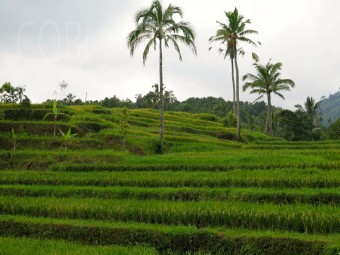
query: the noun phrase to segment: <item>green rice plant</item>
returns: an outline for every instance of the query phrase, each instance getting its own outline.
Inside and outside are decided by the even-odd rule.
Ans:
[[[51,161],[43,167],[54,165],[52,170],[67,171],[116,171],[137,170],[144,171],[148,170],[156,171],[163,170],[208,171],[227,171],[235,169],[243,169],[266,170],[292,168],[298,168],[302,169],[315,168],[330,170],[340,169],[340,150],[268,150],[242,150],[244,149],[233,150],[233,142],[230,147],[226,152],[227,142],[226,147],[210,146],[214,143],[207,143],[200,145],[208,151],[199,151],[200,143],[196,147],[187,143],[177,143],[170,142],[170,146],[169,150],[180,151],[177,153],[167,153],[161,156],[150,155],[142,157],[132,154],[124,154],[119,165],[115,164],[110,165],[110,161],[96,160],[92,160],[92,154],[114,154],[118,151],[104,150],[105,146],[110,146],[103,140],[98,140],[93,137],[85,138],[81,137],[78,139],[80,148],[83,143],[85,148],[90,146],[92,143],[103,149],[94,151],[83,150],[75,151],[72,153],[73,158],[89,158],[84,165],[77,165],[71,162],[66,165],[60,165],[58,161]],[[25,154],[25,161],[35,162],[38,158],[45,159],[39,155],[46,154],[46,159],[55,153],[51,151],[26,150],[17,152],[21,161],[21,155]],[[130,140],[142,150],[147,148],[148,137],[139,138],[131,133]],[[194,152],[183,151],[191,148],[197,150]],[[29,145],[29,138],[24,139]],[[88,139],[89,144],[86,144],[86,139]]]
[[[53,138],[50,140],[42,138],[35,146],[47,147],[47,150],[17,150],[16,155],[16,159],[14,169],[22,169],[23,165],[27,164],[27,162],[31,162],[30,169],[39,170],[45,170],[55,164],[62,162],[76,164],[85,164],[94,163],[100,161],[108,164],[116,162],[117,163],[123,160],[123,157],[126,153],[118,151],[106,150],[105,151],[99,150],[96,151],[86,150],[86,147],[96,146],[101,147],[105,147],[101,141],[90,139],[79,138],[76,143],[71,144],[73,149],[82,148],[82,143],[86,143],[82,150],[77,150],[69,151],[65,154],[64,150],[59,147],[63,145],[61,139]],[[0,169],[7,169],[5,158],[8,153],[7,149],[0,152]],[[25,143],[30,141],[26,139],[22,139]],[[20,138],[20,144],[23,142]],[[60,155],[63,155],[61,161]]]
[[[32,150],[38,150],[36,149],[43,150],[47,151],[52,149],[57,150],[64,146],[63,141],[58,137],[52,137],[43,135],[39,136],[35,136],[33,137],[29,135],[27,136],[20,134],[20,139],[18,143],[21,148],[25,148],[25,152],[29,148]],[[82,137],[81,139],[77,139],[77,144],[73,143],[72,146],[73,149],[82,150],[87,150],[91,149],[96,148],[103,150],[104,149],[108,149],[108,145],[102,140],[96,138],[86,137]],[[0,137],[0,144],[3,149],[9,149],[13,147],[12,145],[11,138],[7,137]],[[34,160],[34,155],[32,155],[32,159]],[[17,152],[20,153],[20,151]]]
[[[214,229],[210,228],[198,229],[194,227],[155,225],[157,224],[146,224],[114,222],[112,223],[106,222],[75,220],[65,220],[46,218],[36,218],[20,216],[9,216],[0,216],[0,232],[6,235],[21,237],[47,238],[52,239],[56,238],[86,244],[104,245],[105,246],[114,244],[128,246],[138,244],[143,244],[154,247],[160,254],[228,254],[234,255],[238,254],[281,255],[299,254],[303,255],[320,254],[337,254],[335,253],[326,253],[330,251],[334,252],[339,251],[339,246],[335,244],[340,240],[338,235],[333,235],[323,236],[319,235],[307,235],[290,232],[258,231],[253,231],[238,229]]]
[[[40,198],[0,196],[0,213],[4,214],[21,215],[28,215],[36,217],[47,217],[66,218],[109,221],[113,219],[117,221],[130,221],[148,223],[179,225],[194,225],[198,227],[206,227],[211,226],[233,228],[242,228],[260,230],[274,230],[293,231],[303,233],[318,233],[327,234],[340,232],[339,207],[327,205],[318,206],[306,205],[283,205],[259,204],[235,202],[222,202],[212,201],[190,202],[169,201],[165,203],[161,201],[151,200],[112,200],[64,198]]]
[[[335,188],[331,189],[292,189],[256,188],[170,188],[165,187],[159,188],[131,187],[119,187],[73,186],[68,186],[28,185],[2,185],[0,188],[0,195],[24,197],[65,197],[113,199],[134,199],[145,200],[149,199],[171,201],[202,201],[206,200],[254,202],[263,203],[286,204],[293,204],[306,203],[314,205],[330,204],[335,205],[340,205],[340,194],[339,190]]]
[[[159,254],[154,249],[145,247],[131,247],[109,246],[104,247],[100,246],[87,246],[69,242],[44,239],[21,238],[5,237],[0,237],[0,253],[4,255],[6,254],[27,255],[53,255],[57,254],[64,255],[81,255],[85,254],[94,255],[101,254],[106,255],[110,255],[114,254],[119,255],[146,255]]]
[[[329,170],[325,171],[317,169],[280,169],[271,171],[251,170],[237,170],[222,172],[186,171],[148,171],[96,172],[86,172],[81,174],[74,172],[24,171],[26,172],[12,171],[2,171],[0,177],[0,184],[49,185],[71,185],[94,186],[119,186],[142,187],[208,187],[212,188],[223,187],[243,187],[266,188],[340,188],[340,171],[336,170]],[[72,153],[65,155],[65,157],[73,157]]]
[[[45,121],[10,121],[6,120],[0,122],[0,131],[3,132],[11,132],[12,127],[13,128],[22,132],[24,131],[27,135],[36,136],[45,135],[49,135],[54,127],[54,124],[49,123]],[[58,125],[60,129],[65,129],[71,126],[74,128],[77,128],[67,123],[59,121]],[[84,131],[78,129],[77,131],[84,133]],[[1,146],[0,149],[2,148]]]

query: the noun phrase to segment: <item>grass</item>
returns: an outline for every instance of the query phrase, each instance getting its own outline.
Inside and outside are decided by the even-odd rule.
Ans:
[[[114,254],[117,255],[146,255],[159,254],[154,249],[143,247],[129,247],[109,246],[105,247],[99,246],[86,246],[78,244],[66,242],[61,240],[57,241],[56,240],[24,238],[0,237],[0,254],[5,255],[10,255],[14,254],[19,255],[53,255],[57,254],[64,255],[81,255],[85,254],[92,255],[99,255],[97,254],[110,255]]]
[[[87,169],[92,171],[101,169],[106,171],[111,169],[117,171],[120,169],[139,170],[154,170],[158,169],[163,170],[167,168],[173,170],[217,170],[244,169],[263,169],[286,168],[308,168],[331,169],[340,169],[340,151],[335,149],[323,150],[318,150],[314,149],[306,150],[283,149],[279,150],[251,150],[234,147],[232,143],[225,146],[222,151],[218,145],[202,144],[198,143],[195,145],[185,144],[183,145],[177,144],[172,147],[176,150],[180,147],[179,151],[189,149],[195,150],[197,147],[197,152],[190,152],[170,153],[160,156],[150,155],[144,156],[144,151],[136,146],[127,145],[135,153],[130,153],[114,150],[105,150],[101,149],[104,144],[98,140],[89,139],[88,141],[82,137],[78,145],[76,141],[74,145],[70,144],[70,147],[74,146],[79,148],[83,145],[83,149],[63,151],[62,145],[59,150],[20,150],[20,138],[18,138],[18,151],[15,153],[12,167],[20,169],[29,162],[31,163],[29,169],[44,169],[48,168],[59,169],[63,171],[73,169],[76,171],[84,171],[86,167],[72,164],[86,164]],[[3,169],[11,167],[6,158],[9,150],[0,150],[0,167]],[[89,142],[88,146],[98,146],[98,150],[86,150],[86,142]],[[119,154],[119,161],[112,159]],[[101,155],[107,155],[104,159]],[[60,138],[59,143],[63,143]],[[102,160],[97,160],[98,156]],[[48,145],[51,142],[46,141]],[[118,145],[112,145],[113,148]]]
[[[340,232],[339,208],[335,206],[325,205],[321,205],[317,207],[309,205],[284,205],[258,204],[235,202],[219,202],[213,201],[187,202],[169,201],[165,203],[161,201],[153,200],[147,200],[143,201],[130,199],[118,200],[85,199],[71,198],[40,198],[20,197],[2,196],[0,199],[0,211],[2,214],[25,215],[62,218],[109,220],[131,221],[163,224],[184,225],[195,225],[200,227],[213,226],[222,226],[230,228],[235,228],[239,227],[252,229],[265,230],[282,230],[311,233],[322,233],[327,234]]]
[[[338,188],[340,185],[340,171],[336,170],[304,169],[278,169],[276,170],[236,170],[221,172],[217,171],[213,172],[199,171],[149,171],[91,172],[81,173],[67,172],[35,171],[2,171],[0,177],[0,184],[49,185],[72,185],[95,186],[118,186],[141,187],[209,187],[213,188],[220,187],[243,187],[266,188]]]
[[[125,150],[119,128],[121,109],[107,109],[97,106],[81,106],[61,107],[68,117],[58,122],[58,127],[64,132],[70,128],[79,135],[64,149],[60,135],[52,138],[53,122],[49,120],[42,121],[39,116],[51,110],[50,105],[34,105],[28,115],[14,105],[0,105],[0,111],[5,110],[5,120],[0,121],[0,240],[8,253],[16,253],[16,247],[29,254],[41,247],[44,254],[78,250],[84,253],[143,254],[144,250],[153,254],[302,254],[338,255],[340,245],[340,223],[339,218],[340,188],[340,145],[334,141],[306,142],[288,142],[243,129],[241,143],[235,140],[236,129],[224,127],[221,119],[212,115],[171,112],[165,112],[165,155],[155,155],[152,145],[158,139],[159,125],[159,114],[157,110],[139,109],[129,110],[129,127]],[[11,131],[13,127],[17,136],[17,151],[11,151]]]
[[[169,150],[171,150],[171,143],[175,141],[184,144],[188,141],[180,141],[177,137],[182,135],[194,142],[210,144],[217,144],[225,147],[220,141],[225,141],[229,136],[230,140],[235,140],[235,129],[230,129],[223,127],[222,123],[202,120],[190,114],[184,113],[165,113],[167,132],[174,134],[167,137],[167,133],[165,138],[169,140],[170,145]],[[121,109],[116,109],[110,110],[95,106],[74,106],[61,109],[71,117],[66,121],[57,123],[67,130],[67,126],[72,128],[75,132],[82,136],[89,136],[92,134],[102,133],[107,134],[112,133],[117,135],[119,120]],[[158,128],[158,111],[145,109],[129,110],[129,118],[130,126],[128,138],[130,145],[136,145],[145,152],[147,152],[147,141],[140,143],[134,138],[142,136],[150,139],[157,138]],[[25,120],[15,121],[6,119],[0,123],[0,130],[9,132],[13,128],[20,131],[19,133],[25,133],[31,135],[50,135],[53,130],[53,123],[48,121],[36,120]],[[265,135],[258,133],[254,133],[244,130],[242,134],[244,140],[255,141],[269,139]],[[105,135],[96,137],[105,143]],[[46,107],[41,105],[41,110],[46,111]],[[38,106],[34,106],[35,111],[39,110]],[[6,108],[6,106],[0,106],[0,110]],[[102,112],[100,115],[93,112]]]
[[[29,197],[55,197],[66,198],[70,197],[79,198],[123,199],[138,199],[143,200],[150,199],[180,201],[201,201],[205,200],[228,201],[237,201],[282,204],[296,204],[300,203],[317,204],[325,204],[340,205],[340,195],[337,188],[329,189],[282,189],[278,190],[273,188],[188,188],[156,188],[134,187],[107,187],[85,186],[64,186],[36,185],[32,186],[20,185],[2,185],[0,188],[0,194],[8,196]]]
[[[203,250],[211,252],[204,252],[201,254],[254,254],[254,249],[256,249],[258,254],[307,254],[335,254],[339,251],[340,243],[340,239],[339,235],[328,235],[327,237],[320,235],[310,235],[291,232],[267,231],[255,231],[242,229],[210,228],[206,228],[198,229],[192,226],[187,227],[181,226],[167,226],[154,224],[136,223],[91,221],[48,218],[41,218],[22,216],[14,216],[4,215],[0,217],[0,228],[3,232],[9,235],[15,235],[19,237],[31,235],[37,238],[46,238],[57,237],[63,240],[80,242],[84,244],[93,244],[110,245],[115,244],[122,245],[141,244],[146,245],[150,244],[156,247],[159,252],[163,254],[171,248],[174,251],[182,251],[178,254],[183,254],[188,251],[195,252]]]

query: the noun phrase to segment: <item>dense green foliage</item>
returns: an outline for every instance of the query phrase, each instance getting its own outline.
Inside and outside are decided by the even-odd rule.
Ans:
[[[24,100],[24,104],[29,104],[30,101],[24,93],[26,89],[24,87],[20,86],[15,87],[9,82],[5,82],[0,88],[0,103],[22,103]]]
[[[243,90],[251,89],[250,94],[258,94],[259,96],[256,101],[264,97],[267,97],[267,111],[266,126],[265,130],[268,135],[273,135],[273,113],[271,100],[273,95],[276,95],[283,99],[285,99],[283,95],[282,96],[282,91],[290,91],[291,88],[295,86],[295,84],[292,80],[288,79],[280,79],[282,63],[277,63],[273,64],[269,62],[265,65],[261,65],[257,63],[253,63],[257,73],[256,75],[249,73],[243,76],[243,80],[247,81],[243,87]]]
[[[321,113],[322,117],[322,124],[327,127],[332,123],[336,122],[340,117],[340,91],[337,92],[326,97],[327,98],[323,97],[320,102],[318,111]]]

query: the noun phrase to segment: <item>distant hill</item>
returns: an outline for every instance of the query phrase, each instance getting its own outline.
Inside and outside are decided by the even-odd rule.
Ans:
[[[323,119],[323,125],[327,127],[338,119],[340,118],[340,91],[330,95],[329,96],[328,98],[324,98],[320,103],[319,110],[322,115]]]

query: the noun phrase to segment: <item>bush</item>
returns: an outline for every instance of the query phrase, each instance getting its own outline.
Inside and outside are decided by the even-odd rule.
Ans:
[[[313,140],[315,141],[319,141],[321,137],[322,134],[321,129],[317,128],[319,129],[314,129],[312,133]]]
[[[26,95],[24,98],[20,103],[20,108],[24,110],[29,110],[31,107],[31,101]]]
[[[330,139],[339,140],[340,138],[340,120],[339,118],[336,122],[332,123],[330,127],[329,127],[327,131],[328,131],[329,137]]]
[[[237,119],[236,115],[233,112],[229,112],[225,118],[223,120],[223,124],[225,127],[229,127],[236,128],[237,123]]]
[[[148,150],[153,153],[158,154],[163,154],[164,152],[164,143],[162,146],[162,142],[161,144],[160,140],[156,139],[153,139],[149,141],[148,146]]]

